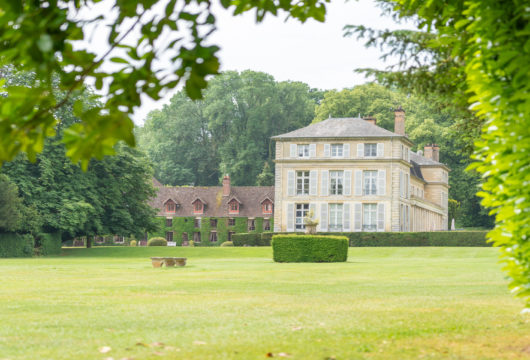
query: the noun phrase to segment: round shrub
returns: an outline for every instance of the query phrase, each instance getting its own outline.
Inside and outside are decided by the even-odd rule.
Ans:
[[[164,238],[160,237],[155,237],[148,240],[147,246],[167,246],[167,242]]]
[[[137,241],[135,240],[131,240],[129,244],[129,246],[134,247],[138,246],[137,245]]]
[[[273,258],[275,262],[344,262],[347,260],[348,248],[348,238],[344,236],[305,235],[276,235],[272,237]]]
[[[192,239],[191,241],[190,239],[189,244],[188,246],[191,247],[195,247],[195,243]]]
[[[224,247],[233,247],[234,245],[232,241],[226,241],[224,242],[219,246]]]

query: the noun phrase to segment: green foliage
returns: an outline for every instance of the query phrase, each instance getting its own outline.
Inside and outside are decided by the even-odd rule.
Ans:
[[[129,246],[131,247],[135,247],[137,246],[137,242],[136,240],[132,240],[129,242]]]
[[[68,150],[68,156],[76,162],[80,160],[85,170],[92,155],[99,158],[112,153],[114,145],[120,140],[134,146],[133,123],[129,116],[141,102],[140,93],[157,101],[164,92],[182,83],[187,94],[194,99],[202,98],[201,92],[208,85],[205,79],[219,71],[218,46],[207,45],[209,37],[216,29],[212,1],[191,1],[182,3],[172,0],[163,4],[164,12],[154,10],[160,7],[160,1],[119,1],[112,4],[112,11],[101,11],[102,15],[91,17],[81,15],[104,10],[110,1],[92,2],[69,0],[61,2],[32,2],[10,1],[2,3],[0,21],[0,39],[3,45],[0,49],[0,57],[5,64],[16,64],[22,70],[33,73],[23,85],[2,81],[7,96],[0,105],[0,162],[14,159],[18,153],[25,152],[33,162],[38,152],[42,151],[45,137],[54,135],[57,119],[53,114],[71,98],[83,92],[85,82],[93,82],[99,91],[107,84],[107,95],[100,105],[87,109],[79,102],[75,102],[72,111],[81,121],[70,126],[63,140]],[[276,15],[280,11],[303,22],[310,18],[324,21],[326,0],[319,0],[301,3],[289,2],[254,2],[247,0],[221,0],[221,6],[236,15],[252,10],[256,10],[256,21],[260,22],[267,14]],[[103,54],[97,54],[83,47],[74,46],[73,42],[90,43],[91,31],[83,30],[83,26],[108,27],[107,37],[97,46],[109,49]],[[160,59],[168,57],[174,66],[161,72],[158,66]],[[163,33],[164,41],[159,41]]]
[[[269,246],[272,238],[272,233],[240,233],[232,235],[232,239],[234,246]]]
[[[33,255],[34,243],[34,237],[30,234],[3,233],[0,233],[0,258],[13,257],[30,257]]]
[[[40,255],[56,255],[60,254],[61,250],[62,242],[62,237],[60,232],[55,232],[53,233],[43,233],[36,235],[35,240],[35,248],[38,248]]]
[[[343,236],[304,235],[294,235],[273,235],[272,240],[273,258],[275,262],[346,262],[348,253],[348,238]]]
[[[227,241],[223,242],[220,246],[223,247],[233,247],[234,245],[235,244],[231,241]]]
[[[0,174],[0,231],[5,231],[7,232],[20,230],[23,216],[23,207],[22,200],[18,194],[18,188],[6,175]]]
[[[234,230],[236,234],[239,233],[246,233],[248,230],[248,219],[245,217],[236,217],[235,220],[235,224],[233,228],[233,232]]]
[[[416,33],[425,41],[414,41],[410,35],[399,39],[393,32],[381,33],[358,28],[360,35],[368,36],[369,44],[388,45],[394,48],[394,53],[400,54],[402,60],[396,71],[387,71],[380,74],[379,79],[391,84],[445,97],[460,109],[468,106],[478,120],[471,122],[471,126],[481,131],[480,139],[476,141],[473,158],[478,161],[471,166],[486,179],[479,194],[483,199],[483,205],[489,208],[496,219],[495,229],[488,235],[501,250],[506,272],[510,278],[510,287],[515,294],[521,297],[530,309],[530,228],[528,210],[530,206],[530,188],[527,184],[530,173],[530,135],[528,131],[530,118],[530,27],[527,3],[523,1],[501,2],[490,0],[446,0],[426,2],[413,2],[406,0],[389,1],[381,0],[384,8],[394,12],[397,17],[413,19],[417,22],[421,31]]]
[[[136,130],[139,145],[148,155],[153,163],[156,177],[164,184],[177,185],[217,185],[222,174],[230,174],[232,185],[254,185],[258,182],[264,185],[273,185],[273,172],[274,144],[269,137],[308,125],[314,117],[315,100],[311,89],[305,84],[297,82],[276,82],[272,76],[261,72],[246,71],[240,72],[229,71],[216,76],[210,81],[203,100],[194,102],[182,91],[173,96],[170,103],[161,110],[150,113],[143,127]]]
[[[150,239],[149,239],[147,243],[147,246],[167,246],[167,240],[161,237],[154,237]]]

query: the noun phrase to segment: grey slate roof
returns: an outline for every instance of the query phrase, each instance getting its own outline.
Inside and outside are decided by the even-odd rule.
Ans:
[[[410,152],[410,161],[420,166],[431,165],[445,165],[441,163],[425,157],[414,152]]]
[[[306,138],[336,138],[377,137],[402,137],[402,136],[372,124],[367,121],[360,118],[330,118],[318,123],[287,133],[272,137],[272,139]]]
[[[261,202],[267,197],[274,201],[274,186],[232,186],[230,196],[222,196],[223,186],[207,187],[175,187],[162,185],[157,181],[153,181],[158,195],[150,201],[150,205],[154,208],[158,209],[158,215],[163,216],[174,216],[179,217],[192,216],[215,217],[271,217],[272,214],[263,215]],[[238,215],[228,214],[228,201],[235,198],[240,202],[240,210]],[[197,215],[193,213],[193,207],[192,202],[199,198],[205,203],[203,214]],[[164,204],[169,199],[173,199],[178,205],[175,213],[166,214]]]

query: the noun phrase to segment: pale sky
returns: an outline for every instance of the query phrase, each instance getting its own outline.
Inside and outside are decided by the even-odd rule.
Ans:
[[[275,17],[269,16],[260,24],[255,24],[253,12],[235,17],[218,6],[215,10],[218,31],[211,35],[209,43],[220,46],[221,71],[230,70],[242,71],[247,69],[269,73],[278,81],[292,80],[306,82],[310,87],[322,89],[342,89],[367,82],[363,75],[354,72],[355,68],[373,67],[382,68],[386,65],[379,59],[382,53],[377,49],[364,47],[363,42],[351,37],[343,38],[343,27],[348,24],[360,24],[380,29],[406,27],[397,24],[389,17],[381,17],[381,11],[372,0],[363,0],[355,1],[333,0],[327,7],[326,21],[322,23],[309,19],[304,25],[294,19],[285,20],[285,14]],[[160,108],[168,102],[175,90],[156,103],[146,96],[142,97],[143,105],[135,111],[133,118],[136,124],[142,124],[150,111]]]

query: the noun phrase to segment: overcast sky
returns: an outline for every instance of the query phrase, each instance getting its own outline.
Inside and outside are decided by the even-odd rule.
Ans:
[[[354,68],[373,67],[383,68],[385,64],[379,59],[381,52],[375,49],[366,49],[362,42],[350,37],[343,38],[343,27],[348,24],[361,24],[379,29],[404,27],[394,23],[391,18],[381,16],[381,10],[370,0],[351,1],[335,0],[327,7],[326,21],[322,23],[312,20],[302,24],[293,19],[285,22],[285,15],[278,17],[267,17],[263,23],[255,24],[253,12],[235,18],[229,12],[219,8],[216,12],[218,30],[211,37],[211,43],[220,46],[221,70],[236,70],[241,71],[249,69],[269,73],[278,81],[290,80],[306,82],[311,87],[323,89],[342,89],[367,82],[363,75],[354,72]],[[143,106],[136,111],[133,118],[137,124],[142,124],[147,114],[152,110],[160,108],[171,99],[171,93],[156,103],[144,96]]]

